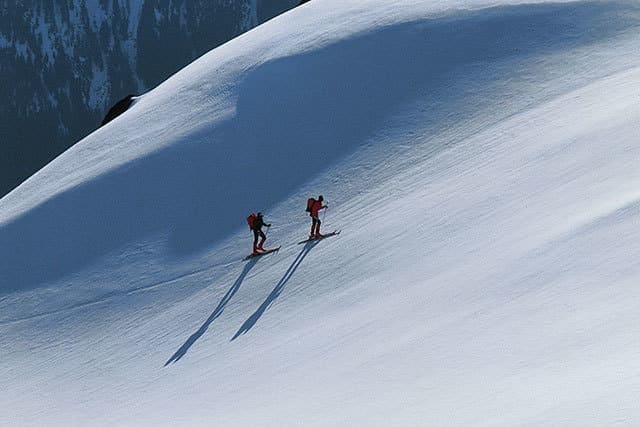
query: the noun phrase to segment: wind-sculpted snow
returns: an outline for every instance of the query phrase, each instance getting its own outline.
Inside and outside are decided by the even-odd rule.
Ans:
[[[337,425],[602,424],[639,421],[638,313],[640,181],[638,131],[640,83],[640,9],[631,2],[584,2],[480,6],[455,3],[446,11],[426,2],[315,0],[205,55],[139,100],[126,112],[69,150],[0,202],[0,322],[1,388],[14,390],[0,398],[0,406],[12,407],[7,424],[64,424]],[[341,235],[305,245],[296,245],[309,232],[304,200],[322,192],[329,203],[322,229],[342,228]],[[252,243],[243,218],[259,209],[272,224],[266,245],[282,247],[278,253],[242,262]]]
[[[619,10],[594,3],[583,5],[542,5],[523,9],[511,6],[401,24],[344,40],[320,49],[265,62],[242,75],[235,88],[234,115],[207,125],[207,91],[193,93],[201,79],[188,72],[176,79],[187,82],[187,93],[178,101],[164,99],[131,121],[147,122],[160,108],[167,115],[182,118],[182,111],[194,104],[199,113],[195,123],[187,117],[171,135],[164,126],[129,137],[132,145],[143,139],[163,139],[170,144],[156,152],[130,161],[100,176],[49,196],[44,202],[4,225],[0,231],[2,291],[29,288],[70,275],[106,255],[158,233],[168,234],[166,257],[182,257],[212,246],[235,231],[247,211],[258,206],[265,210],[290,196],[300,185],[380,131],[397,110],[418,100],[426,100],[449,108],[430,108],[425,131],[450,124],[445,114],[472,115],[477,104],[464,93],[475,89],[490,96],[491,85],[504,76],[485,72],[482,68],[524,57],[544,57],[614,36],[636,22],[632,17],[619,17]],[[85,142],[86,146],[98,139],[108,141],[109,137],[99,133]],[[513,72],[512,67],[499,73]]]

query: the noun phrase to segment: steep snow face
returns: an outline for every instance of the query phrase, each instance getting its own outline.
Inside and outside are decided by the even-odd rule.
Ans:
[[[640,418],[639,290],[640,146],[638,142],[640,79],[640,9],[630,2],[586,2],[523,4],[315,0],[212,51],[136,101],[129,111],[83,140],[0,201],[0,349],[0,388],[8,390],[0,399],[5,424],[169,424],[470,425],[637,423]],[[242,262],[252,244],[243,219],[257,209],[272,223],[267,245],[283,245],[277,254]],[[308,232],[305,198],[322,192],[328,202],[323,230],[342,229],[340,236],[298,245]]]

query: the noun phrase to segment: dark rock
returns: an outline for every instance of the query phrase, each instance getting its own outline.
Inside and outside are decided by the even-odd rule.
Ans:
[[[132,103],[134,95],[131,94],[120,100],[112,107],[109,110],[102,122],[100,126],[103,126],[123,113],[127,110]]]

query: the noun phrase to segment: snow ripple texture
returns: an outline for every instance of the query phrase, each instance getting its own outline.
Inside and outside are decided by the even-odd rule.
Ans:
[[[360,0],[314,0],[213,50],[137,100],[127,113],[85,138],[0,201],[0,389],[0,425],[632,425],[640,423],[640,261],[640,103],[640,8],[636,2],[447,2]],[[279,253],[243,262],[252,242],[243,218],[259,209],[272,224],[266,246],[282,246]],[[310,225],[304,210],[307,196],[321,194],[329,204],[322,229],[342,229],[341,235],[299,246]]]

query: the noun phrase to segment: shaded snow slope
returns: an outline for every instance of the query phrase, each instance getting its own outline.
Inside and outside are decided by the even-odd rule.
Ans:
[[[640,117],[639,7],[633,2],[581,2],[542,4],[486,4],[319,0],[309,3],[214,50],[138,100],[131,109],[69,150],[0,202],[0,320],[1,388],[9,390],[0,400],[5,424],[98,424],[381,424],[596,424],[640,421],[639,293]],[[242,263],[251,243],[242,219],[252,210],[262,210],[273,224],[268,243],[284,246],[278,254]],[[295,244],[306,234],[305,197],[322,192],[330,204],[323,228],[342,228],[342,235],[304,245]]]

